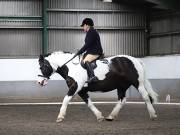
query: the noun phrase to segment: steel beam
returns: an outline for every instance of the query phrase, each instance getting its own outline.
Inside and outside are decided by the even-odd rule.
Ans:
[[[29,20],[36,21],[37,19],[37,21],[42,19],[42,17],[40,16],[0,16],[0,19],[9,20],[14,20],[12,21],[17,20]]]

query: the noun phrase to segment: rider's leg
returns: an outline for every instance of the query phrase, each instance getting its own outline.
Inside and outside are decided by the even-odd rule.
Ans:
[[[94,55],[88,54],[84,59],[83,61],[85,64],[87,71],[89,79],[87,82],[88,83],[95,81],[97,81],[98,80],[96,76],[94,74],[93,68],[91,66],[91,62],[99,57],[99,55]]]
[[[95,77],[94,72],[91,66],[91,63],[89,62],[85,62],[86,69],[88,74],[89,80],[86,82],[89,83],[94,82],[98,80],[96,76]]]
[[[99,55],[89,54],[87,54],[83,60],[84,64],[86,61],[91,62],[95,60],[99,57]]]

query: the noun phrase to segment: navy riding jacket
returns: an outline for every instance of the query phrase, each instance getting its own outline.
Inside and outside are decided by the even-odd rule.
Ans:
[[[77,54],[78,54],[78,55],[83,53],[86,52],[86,54],[93,54],[100,55],[104,52],[103,51],[101,44],[99,33],[92,27],[90,27],[89,31],[86,33],[85,42],[84,46],[79,50]]]

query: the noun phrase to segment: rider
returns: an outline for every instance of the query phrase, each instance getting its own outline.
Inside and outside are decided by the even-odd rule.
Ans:
[[[82,21],[81,28],[82,26],[85,33],[86,31],[85,43],[83,47],[77,52],[77,55],[81,54],[85,52],[83,61],[84,63],[85,64],[89,79],[87,82],[88,83],[97,81],[98,79],[94,74],[94,72],[91,66],[91,62],[95,60],[100,56],[103,54],[103,50],[101,44],[99,33],[95,30],[93,26],[94,26],[94,23],[92,19],[90,18],[86,18]]]

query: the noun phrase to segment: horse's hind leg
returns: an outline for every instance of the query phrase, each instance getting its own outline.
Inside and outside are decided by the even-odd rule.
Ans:
[[[140,83],[139,87],[138,88],[138,89],[144,100],[147,106],[148,111],[151,119],[153,119],[157,117],[156,113],[154,109],[150,100],[149,95],[145,88],[143,83]]]
[[[78,94],[88,106],[95,115],[97,119],[99,122],[105,119],[104,118],[102,115],[102,114],[95,106],[92,102],[91,99],[90,99],[88,94],[87,91],[86,91],[82,89],[79,93],[78,91]]]
[[[126,90],[118,89],[117,88],[118,97],[118,101],[116,105],[113,109],[112,111],[108,117],[106,117],[106,120],[111,121],[113,121],[115,118],[116,117],[118,116],[120,110],[126,102],[125,93],[126,95]]]

